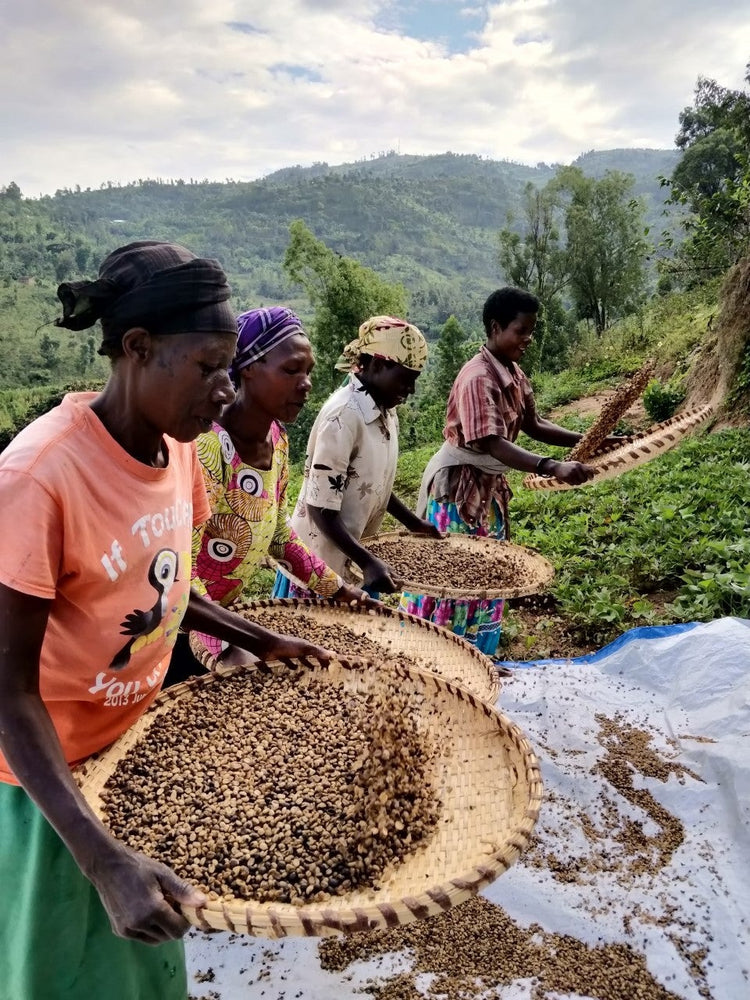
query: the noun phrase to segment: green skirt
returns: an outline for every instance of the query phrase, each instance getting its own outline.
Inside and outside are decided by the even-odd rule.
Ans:
[[[111,931],[109,919],[94,887],[81,873],[67,849],[22,788],[0,783],[0,1000],[187,1000],[187,983],[183,941],[151,946],[117,937]]]

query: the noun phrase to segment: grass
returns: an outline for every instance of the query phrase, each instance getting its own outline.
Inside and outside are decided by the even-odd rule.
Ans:
[[[658,362],[672,370],[681,366],[700,342],[712,324],[718,311],[717,301],[720,283],[718,279],[697,288],[654,297],[640,310],[619,321],[599,337],[590,328],[582,328],[581,337],[570,356],[570,367],[576,371],[593,362],[617,364],[620,359],[655,357]]]
[[[602,645],[628,629],[640,625],[710,620],[727,614],[750,618],[750,505],[747,485],[750,472],[750,429],[734,429],[693,437],[657,460],[615,479],[582,489],[560,492],[526,491],[519,473],[510,474],[514,497],[510,504],[514,541],[537,548],[552,561],[557,573],[550,590],[559,612],[581,640]],[[423,467],[438,445],[401,454],[396,490],[405,502],[414,504]]]
[[[551,588],[560,610],[586,640],[602,643],[633,626],[695,620],[704,621],[726,615],[750,617],[750,505],[746,497],[750,466],[750,429],[739,429],[693,438],[656,461],[613,480],[579,490],[549,493],[525,491],[515,477],[512,507],[514,541],[538,548],[555,564],[556,577]]]

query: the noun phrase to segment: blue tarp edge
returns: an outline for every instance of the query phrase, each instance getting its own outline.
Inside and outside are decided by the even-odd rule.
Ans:
[[[514,668],[527,668],[539,666],[571,664],[588,664],[593,663],[611,654],[617,650],[635,640],[642,639],[657,639],[689,631],[702,623],[696,622],[680,623],[680,624],[657,626],[642,626],[629,630],[599,650],[576,658],[554,658],[529,661],[511,661],[495,660],[497,667]]]

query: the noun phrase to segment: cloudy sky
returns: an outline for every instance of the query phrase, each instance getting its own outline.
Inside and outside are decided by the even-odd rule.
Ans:
[[[680,110],[689,103],[699,74],[739,89],[750,54],[750,5],[747,0],[438,0],[0,0],[0,187],[14,179],[26,196],[148,177],[249,180],[286,165],[356,161],[390,149],[419,154],[450,151],[525,162],[568,162],[586,150],[619,147],[672,147]]]

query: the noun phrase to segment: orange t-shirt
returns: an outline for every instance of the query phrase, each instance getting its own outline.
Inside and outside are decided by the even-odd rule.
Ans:
[[[17,436],[0,457],[0,582],[20,592],[52,600],[40,661],[40,691],[58,734],[66,760],[71,764],[103,748],[133,724],[159,691],[190,593],[192,527],[211,516],[195,445],[164,439],[170,457],[166,469],[146,466],[121,449],[89,406],[96,393],[79,393],[66,396],[62,404],[32,423]],[[1,753],[0,782],[17,783]]]

